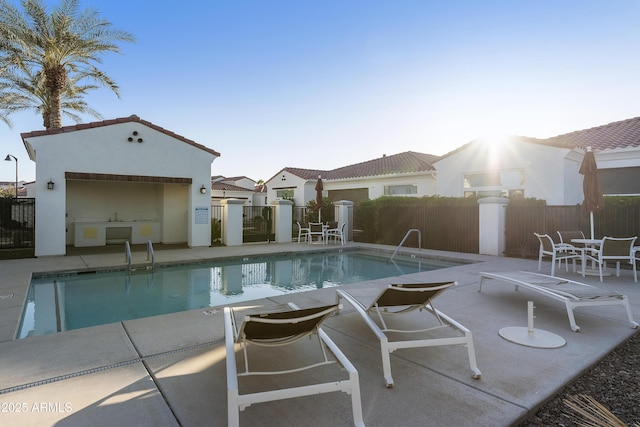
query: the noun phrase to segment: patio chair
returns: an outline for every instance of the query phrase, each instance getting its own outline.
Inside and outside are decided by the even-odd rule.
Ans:
[[[308,241],[310,237],[310,228],[308,227],[302,227],[302,226],[298,220],[297,223],[298,229],[298,233],[297,242],[300,243],[302,238]]]
[[[326,227],[322,223],[309,223],[309,229],[310,227],[308,242],[309,244],[313,243],[314,236],[318,237],[317,241],[323,244],[325,243],[325,231]]]
[[[390,353],[399,349],[456,345],[463,345],[467,347],[469,363],[475,379],[480,378],[481,373],[477,366],[473,341],[471,332],[459,323],[433,307],[433,301],[438,295],[456,284],[456,282],[442,282],[440,283],[405,284],[392,284],[377,292],[372,293],[370,288],[363,289],[345,290],[341,289],[336,291],[338,303],[343,297],[351,304],[380,341],[384,381],[387,388],[394,387],[394,381],[391,374]],[[416,319],[421,323],[416,325],[417,329],[407,328],[407,324],[390,318],[409,313],[417,310],[421,313],[429,313],[434,317]],[[392,340],[390,336],[397,336],[397,334],[415,339],[404,339]],[[455,336],[451,336],[444,328],[449,328],[455,330]],[[436,320],[429,323],[429,319]]]
[[[558,236],[560,245],[559,244],[558,250],[561,252],[575,252],[576,247],[581,249],[587,246],[583,244],[579,245],[572,242],[573,239],[585,239],[585,236],[583,232],[579,230],[575,230],[573,231],[557,231]],[[566,271],[568,271],[568,259],[565,259],[565,263]],[[558,266],[560,266],[562,262],[561,258],[558,262]]]
[[[542,265],[542,261],[545,256],[551,256],[551,276],[555,276],[555,267],[556,261],[564,260],[568,261],[570,258],[573,262],[573,272],[576,273],[576,267],[575,260],[578,259],[582,260],[584,248],[579,248],[569,244],[561,243],[556,244],[548,234],[542,234],[534,233],[540,242],[539,253],[538,271],[541,271]],[[584,278],[584,261],[582,264],[582,274]]]
[[[338,305],[323,306],[301,309],[291,302],[287,309],[282,310],[283,306],[277,306],[278,311],[269,311],[264,308],[261,312],[250,314],[250,309],[237,313],[233,308],[225,307],[224,312],[228,400],[228,426],[235,426],[239,425],[239,412],[252,404],[339,391],[350,394],[354,424],[358,426],[364,426],[361,403],[358,373],[354,367],[323,330],[319,327],[323,321],[338,310]],[[249,364],[249,345],[272,347],[290,345],[312,335],[316,335],[319,346],[317,361],[309,360],[307,352],[299,357],[292,357],[292,360],[310,362],[306,365],[293,367],[289,369],[264,371],[251,371]],[[334,379],[324,382],[301,385],[296,381],[296,386],[271,390],[240,394],[238,382],[240,377],[294,374],[303,371],[331,364],[337,363],[348,372],[348,379],[338,381]],[[244,372],[237,371],[235,348],[236,343],[241,346],[244,358]],[[267,355],[267,350],[263,349],[258,354],[262,361],[273,361]],[[327,357],[327,349],[334,355],[335,361]],[[242,316],[242,322],[238,328],[236,316]],[[277,362],[283,362],[282,357],[277,357]],[[263,386],[268,382],[263,380],[259,385]],[[317,373],[309,378],[317,378]]]
[[[337,226],[334,228],[330,228],[325,231],[325,238],[328,243],[330,239],[333,239],[335,243],[339,238],[342,245],[346,244],[345,243],[344,233],[345,223],[342,223],[339,227]]]
[[[614,261],[616,264],[616,276],[619,277],[620,273],[620,263],[624,261],[632,265],[634,277],[634,282],[637,282],[636,260],[634,254],[633,248],[637,237],[621,238],[607,237],[605,236],[598,248],[585,248],[585,259],[595,262],[598,266],[600,279],[601,283],[603,280],[603,266],[606,270],[606,261]]]
[[[634,246],[632,250],[634,266],[635,267],[635,263],[640,260],[640,246]],[[633,269],[634,273],[634,282],[637,282],[637,270],[636,268]]]
[[[583,232],[579,230],[575,231],[557,231],[560,241],[560,243],[574,246],[578,246],[572,243],[572,239],[585,239],[585,236]]]

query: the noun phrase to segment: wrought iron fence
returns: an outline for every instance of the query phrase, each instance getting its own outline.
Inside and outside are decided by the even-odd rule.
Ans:
[[[0,248],[5,249],[33,249],[35,246],[35,237],[34,233],[35,227],[35,199],[31,198],[0,198]]]
[[[222,217],[223,207],[220,205],[211,205],[211,245],[222,245],[222,240],[223,224]]]
[[[248,242],[273,241],[275,238],[273,223],[273,208],[270,206],[245,206],[243,209],[243,242]]]

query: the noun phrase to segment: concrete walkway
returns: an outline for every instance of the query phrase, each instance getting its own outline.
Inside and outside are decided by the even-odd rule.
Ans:
[[[578,334],[571,331],[564,304],[497,282],[487,282],[478,293],[478,274],[483,271],[537,270],[537,261],[418,250],[421,254],[461,258],[476,262],[461,266],[348,286],[381,286],[387,283],[456,280],[460,284],[436,299],[436,307],[469,328],[473,333],[481,379],[473,380],[465,349],[459,347],[399,350],[390,357],[396,387],[387,390],[383,383],[379,343],[349,305],[325,323],[325,330],[359,371],[365,424],[372,426],[505,426],[515,424],[636,331],[629,327],[624,310],[618,307],[577,308],[576,320],[582,329]],[[227,412],[224,335],[221,309],[194,310],[13,341],[32,272],[89,269],[123,265],[123,253],[86,253],[48,258],[0,261],[0,425],[32,426],[127,426],[226,426]],[[350,398],[341,392],[251,406],[240,414],[241,426],[346,426],[352,424]],[[307,244],[269,244],[224,248],[156,250],[157,262],[195,261],[230,256],[310,250]],[[502,339],[497,332],[506,326],[527,326],[527,303],[530,299],[535,302],[535,327],[564,337],[566,345],[555,350],[520,346]],[[634,283],[631,271],[623,270],[620,277],[610,276],[601,284],[598,278],[578,276],[561,268],[560,275],[628,295],[636,322],[640,317],[640,283]],[[301,307],[335,302],[335,290],[328,288],[239,304],[273,305],[293,301]],[[146,253],[134,251],[134,257],[143,262]],[[382,247],[352,243],[348,246]],[[550,272],[550,264],[546,262],[543,272]]]

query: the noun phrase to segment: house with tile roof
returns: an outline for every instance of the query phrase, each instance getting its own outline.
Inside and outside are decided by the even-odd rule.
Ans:
[[[349,200],[357,203],[364,200],[374,199],[386,195],[415,197],[425,195],[434,195],[436,190],[435,169],[431,163],[439,157],[432,155],[409,151],[393,155],[386,156],[363,162],[331,170],[304,169],[291,167],[285,167],[266,182],[267,189],[267,200],[286,199],[293,200],[296,206],[304,206],[310,200],[315,200],[315,185],[319,175],[323,179],[324,195],[334,200]]]
[[[634,118],[544,139],[516,136],[507,137],[502,141],[489,141],[475,140],[443,156],[433,163],[437,171],[439,195],[457,197],[473,195],[484,196],[519,196],[543,199],[550,205],[571,205],[583,203],[582,176],[578,172],[585,152],[589,148],[594,151],[598,167],[599,182],[605,195],[640,195],[640,118]]]
[[[510,136],[501,141],[474,140],[442,156],[409,151],[331,170],[302,169],[293,167],[283,168],[267,182],[269,201],[284,198],[293,200],[297,206],[304,206],[309,201],[315,199],[315,185],[318,175],[322,176],[325,196],[333,200],[349,200],[357,202],[386,195],[416,197],[437,195],[450,197],[479,196],[506,196],[545,199],[549,205],[572,205],[582,203],[582,177],[578,172],[585,152],[589,146],[595,153],[598,164],[600,184],[605,195],[640,195],[640,117],[543,139],[520,136]]]
[[[233,177],[215,176],[211,176],[211,195],[212,205],[219,205],[221,200],[232,198],[244,200],[244,206],[262,206],[266,205],[266,201],[256,190],[256,181],[244,176]]]
[[[36,256],[66,254],[66,245],[85,246],[97,246],[129,240],[134,244],[148,241],[166,243],[187,243],[189,247],[210,246],[211,214],[211,163],[221,155],[214,150],[133,115],[127,117],[20,134],[29,156],[36,164],[36,181],[33,189],[36,200]]]

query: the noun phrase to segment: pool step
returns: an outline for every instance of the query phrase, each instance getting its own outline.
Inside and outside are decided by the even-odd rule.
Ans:
[[[131,264],[129,268],[129,273],[132,274],[136,274],[153,273],[154,271],[154,266],[150,264]]]

